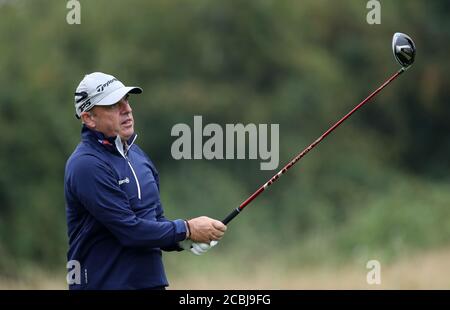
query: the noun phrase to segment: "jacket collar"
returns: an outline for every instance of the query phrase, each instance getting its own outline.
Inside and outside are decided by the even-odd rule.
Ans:
[[[138,135],[135,133],[127,140],[127,146],[125,150],[123,144],[123,143],[119,136],[107,137],[101,132],[90,129],[85,125],[83,124],[81,132],[82,140],[94,141],[98,145],[105,147],[109,151],[115,153],[117,152],[124,157],[126,156],[129,150],[134,143]]]

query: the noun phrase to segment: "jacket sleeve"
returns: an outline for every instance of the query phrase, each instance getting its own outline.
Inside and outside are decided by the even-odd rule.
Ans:
[[[135,146],[140,154],[146,158],[151,170],[157,186],[159,192],[160,189],[159,174],[154,164],[150,158],[148,157],[146,153],[141,150],[138,146]],[[160,202],[157,207],[156,214],[156,219],[160,222],[164,222],[169,220],[165,218],[163,208]],[[180,247],[179,243],[177,242],[165,247],[162,247],[161,250],[166,251],[183,251],[184,249]]]
[[[183,251],[184,249],[180,247],[179,243],[178,242],[174,242],[173,244],[163,247],[161,247],[161,250],[166,251]],[[163,213],[163,209],[160,203],[158,205],[156,213],[156,218],[158,221],[159,222],[167,222],[170,221],[166,219]],[[183,224],[184,225],[185,225],[184,220],[182,220]],[[185,239],[186,235],[185,235],[183,239],[181,241]]]
[[[181,220],[169,221],[170,220],[158,221],[154,221],[138,218],[130,207],[126,193],[119,187],[116,174],[110,166],[94,156],[87,155],[79,158],[73,167],[69,180],[73,192],[90,214],[105,226],[119,241],[123,246],[138,247],[158,247],[162,248],[173,245],[185,239],[186,232],[185,223]]]

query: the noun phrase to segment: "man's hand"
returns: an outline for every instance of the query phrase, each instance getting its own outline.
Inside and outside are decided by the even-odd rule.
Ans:
[[[194,218],[187,221],[190,230],[190,234],[189,238],[195,243],[203,243],[209,246],[211,241],[216,241],[221,239],[225,232],[227,228],[223,223],[219,221],[205,216]]]

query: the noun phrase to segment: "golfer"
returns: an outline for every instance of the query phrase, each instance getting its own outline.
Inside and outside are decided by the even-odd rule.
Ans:
[[[138,87],[126,87],[116,78],[107,74],[96,72],[85,76],[78,86],[75,93],[75,104],[76,116],[82,122],[81,141],[66,163],[64,184],[69,243],[68,260],[78,262],[81,270],[79,280],[69,282],[69,289],[163,289],[168,285],[162,260],[162,251],[180,251],[186,248],[195,254],[203,254],[224,235],[226,227],[222,222],[204,216],[185,220],[169,220],[165,218],[163,208],[160,200],[158,172],[150,159],[136,144],[137,136],[134,132],[134,122],[128,94],[140,94],[143,90]]]

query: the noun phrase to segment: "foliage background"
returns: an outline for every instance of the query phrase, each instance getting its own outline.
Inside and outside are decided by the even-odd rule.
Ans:
[[[251,284],[262,273],[273,276],[281,265],[287,270],[315,267],[352,265],[364,270],[366,260],[375,258],[386,264],[450,246],[449,172],[450,164],[449,79],[450,5],[448,1],[382,1],[381,25],[366,24],[366,1],[312,1],[265,0],[257,1],[115,0],[81,1],[81,25],[67,25],[67,1],[45,0],[0,1],[0,278],[12,282],[29,277],[36,270],[60,276],[57,281],[64,289],[65,257],[67,245],[63,188],[64,164],[79,140],[80,123],[74,118],[73,92],[84,74],[96,71],[108,72],[130,85],[140,85],[145,89],[142,95],[132,98],[139,144],[155,162],[161,174],[162,200],[169,218],[182,218],[206,215],[222,219],[276,171],[260,171],[260,160],[174,160],[171,156],[171,127],[178,123],[193,125],[193,115],[203,115],[203,123],[255,123],[280,124],[280,167],[397,70],[391,52],[391,36],[399,30],[414,37],[418,49],[416,64],[305,158],[278,183],[252,203],[242,216],[231,223],[226,238],[206,257],[192,257],[185,253],[164,255],[169,275],[175,287],[188,276],[192,279],[186,287],[196,286],[194,269],[216,274],[217,278],[238,277],[229,288],[245,278]],[[286,277],[264,285],[270,288],[291,287]],[[238,269],[230,272],[237,259],[240,263]]]

